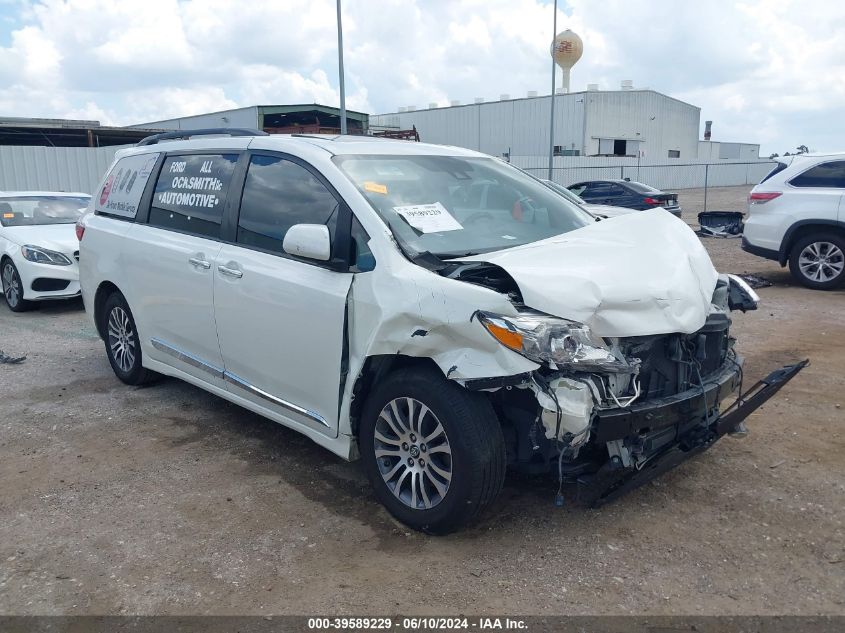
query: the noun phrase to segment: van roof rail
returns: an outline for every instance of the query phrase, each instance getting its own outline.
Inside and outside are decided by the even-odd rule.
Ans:
[[[144,138],[137,143],[136,146],[152,145],[166,140],[187,139],[195,136],[214,135],[221,135],[233,137],[248,136],[265,136],[269,135],[268,133],[257,129],[245,128],[207,128],[205,129],[179,130],[152,135]]]

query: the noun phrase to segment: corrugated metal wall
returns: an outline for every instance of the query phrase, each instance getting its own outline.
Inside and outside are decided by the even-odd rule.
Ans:
[[[635,158],[603,157],[554,157],[552,180],[566,186],[579,182],[591,180],[629,178],[662,189],[682,189],[709,186],[728,186],[756,184],[773,168],[774,162],[766,160],[748,161],[713,160],[685,161],[670,159],[639,161]],[[542,179],[548,178],[548,158],[544,156],[513,156],[511,163]]]
[[[0,191],[67,191],[91,193],[95,190],[119,147],[84,148],[22,146],[0,146]]]
[[[650,158],[666,158],[669,150],[679,151],[682,159],[697,159],[700,108],[650,90],[627,91],[591,91],[557,95],[555,99],[555,145],[580,151],[584,155],[599,154],[599,138],[641,141],[641,147]],[[463,147],[499,156],[508,151],[513,155],[539,155],[548,152],[549,144],[548,132],[551,97],[547,96],[378,115],[370,117],[371,126],[399,127],[407,130],[416,125],[422,141]]]
[[[549,151],[548,131],[551,99],[547,97],[520,99],[371,116],[369,125],[409,129],[415,126],[423,142],[457,146],[499,156],[509,151],[513,155],[534,155]],[[584,141],[584,123],[583,100],[576,94],[555,96],[555,144],[567,148],[581,149]]]
[[[700,117],[700,108],[650,90],[634,91],[599,91],[583,93],[588,104],[587,111],[586,134],[589,145],[587,155],[598,154],[598,140],[603,138],[639,141],[645,157],[653,159],[667,158],[669,150],[679,151],[681,160],[696,159],[698,148],[697,142]]]
[[[258,107],[250,106],[225,111],[196,115],[134,125],[129,127],[138,128],[161,129],[195,129],[229,127],[252,128],[258,127]]]
[[[687,188],[704,186],[705,178],[710,186],[756,184],[771,168],[773,163],[769,161],[739,161],[719,160],[681,161],[668,159],[656,160],[641,160],[639,167],[636,158],[563,156],[554,158],[554,180],[566,185],[585,180],[625,177],[641,181],[659,188]],[[119,147],[93,148],[36,147],[22,146],[0,146],[0,190],[10,191],[31,190],[94,192]],[[531,155],[512,155],[511,163],[543,178],[547,177],[548,155]]]

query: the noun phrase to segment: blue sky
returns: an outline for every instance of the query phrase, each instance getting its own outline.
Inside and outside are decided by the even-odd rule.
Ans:
[[[122,125],[259,103],[338,102],[333,0],[0,0],[0,116],[87,118]],[[573,91],[595,82],[603,89],[617,89],[624,78],[702,107],[701,120],[714,120],[714,140],[760,142],[763,153],[791,151],[802,142],[817,150],[844,150],[842,116],[845,100],[845,4],[816,0],[711,0],[699,3],[670,0],[571,0],[559,3],[558,30],[573,28],[584,40],[586,52],[571,74]],[[517,96],[532,90],[548,93],[553,8],[548,0],[344,0],[344,16],[348,107],[373,113],[394,111],[400,106],[497,98],[502,92]]]

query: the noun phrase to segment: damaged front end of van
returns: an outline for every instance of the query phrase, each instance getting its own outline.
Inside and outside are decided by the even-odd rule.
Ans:
[[[806,360],[776,370],[754,385],[743,376],[743,362],[730,331],[732,311],[756,310],[758,297],[740,277],[718,274],[696,236],[684,224],[659,210],[615,219],[545,240],[510,249],[448,261],[436,269],[439,285],[410,280],[403,288],[409,297],[404,311],[382,316],[380,327],[370,335],[371,352],[384,354],[383,358],[425,357],[436,362],[446,377],[490,399],[504,433],[510,469],[532,474],[553,473],[563,483],[576,483],[579,503],[599,506],[712,446],[723,434],[746,435],[744,420],[806,366]],[[386,290],[395,301],[398,290]],[[369,303],[385,304],[373,297]]]
[[[474,317],[498,343],[537,363],[539,368],[500,388],[483,380],[465,380],[467,389],[487,389],[507,433],[510,467],[529,473],[554,471],[562,482],[578,483],[578,501],[592,506],[607,502],[704,450],[725,434],[745,436],[745,419],[807,365],[807,360],[777,369],[753,385],[743,377],[743,362],[730,331],[732,311],[755,310],[759,297],[739,276],[717,274],[702,246],[689,229],[667,214],[622,218],[540,243],[489,255],[484,263],[464,263],[471,269],[458,272],[456,277],[497,278],[508,285],[518,307],[514,317],[480,310]]]
[[[605,503],[706,449],[725,434],[743,436],[748,433],[744,420],[802,369],[807,361],[780,368],[752,386],[743,382],[743,358],[735,351],[728,313],[731,306],[738,310],[730,295],[741,296],[741,309],[756,308],[753,296],[736,278],[720,277],[714,296],[713,308],[702,328],[690,334],[679,333],[625,337],[596,338],[582,325],[547,316],[531,315],[509,318],[478,312],[478,319],[497,341],[537,360],[542,366],[519,381],[489,394],[500,418],[506,424],[511,467],[527,473],[555,472],[563,483],[578,483],[578,502],[593,506]],[[485,388],[485,381],[469,380],[465,384],[468,389]]]

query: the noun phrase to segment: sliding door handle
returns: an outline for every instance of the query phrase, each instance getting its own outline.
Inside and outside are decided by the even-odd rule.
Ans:
[[[211,263],[206,260],[199,257],[192,257],[188,259],[190,264],[196,267],[202,268],[207,270],[211,268]]]
[[[243,277],[243,272],[236,268],[231,267],[232,263],[227,266],[222,265],[218,266],[218,271],[223,275],[239,279]]]

